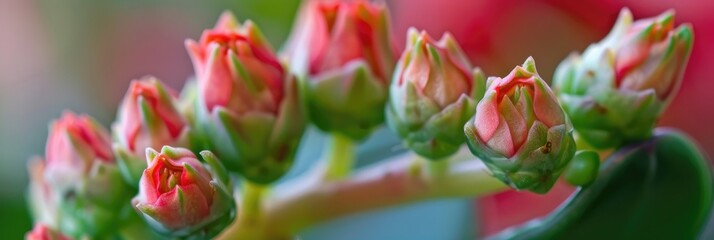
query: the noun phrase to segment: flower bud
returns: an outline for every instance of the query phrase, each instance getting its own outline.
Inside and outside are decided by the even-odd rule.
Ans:
[[[174,93],[171,89],[167,89],[158,79],[151,77],[146,77],[140,80],[132,81],[118,112],[118,121],[113,125],[113,130],[116,141],[113,148],[116,153],[118,164],[126,181],[132,186],[138,187],[138,181],[142,172],[146,167],[144,158],[145,148],[159,148],[165,145],[182,146],[187,145],[188,125],[175,106],[176,98]]]
[[[472,73],[469,62],[456,42],[450,34],[446,34],[437,43],[425,32],[418,33],[413,27],[408,33],[407,47],[398,63],[390,89],[390,100],[386,108],[386,120],[391,129],[395,131],[404,141],[406,145],[418,154],[433,160],[444,158],[456,152],[465,139],[460,133],[463,126],[474,114],[475,106],[474,97],[482,95],[485,87],[485,79],[481,71],[477,69]]]
[[[624,143],[649,138],[657,120],[676,93],[681,83],[683,73],[691,51],[693,36],[691,26],[684,25],[674,29],[674,11],[668,11],[654,18],[644,19],[633,22],[632,15],[628,9],[623,9],[615,25],[608,36],[600,42],[592,45],[581,55],[574,54],[563,61],[557,69],[554,78],[554,89],[563,104],[563,108],[570,117],[579,135],[590,144],[597,148],[605,148],[616,147]]]
[[[572,128],[558,102],[548,86],[537,73],[533,59],[529,57],[522,67],[518,66],[505,78],[489,78],[485,96],[477,105],[475,116],[465,126],[465,132],[470,150],[486,164],[494,176],[517,190],[525,189],[538,193],[545,193],[550,189],[575,153],[575,144],[572,134]]]
[[[132,200],[132,204],[155,230],[173,237],[196,237],[209,238],[216,234],[232,221],[235,215],[235,205],[226,179],[222,179],[217,172],[208,170],[189,149],[165,147],[159,153],[150,148],[146,150],[148,165],[144,172],[140,181],[140,189],[138,195]],[[214,158],[204,160],[214,162]]]
[[[50,228],[47,226],[43,224],[35,224],[34,228],[29,232],[25,235],[25,239],[28,240],[69,240],[70,238],[55,230]]]
[[[127,203],[130,197],[130,188],[123,180],[112,155],[110,144],[109,135],[105,129],[88,116],[84,115],[78,116],[67,111],[60,119],[52,123],[47,143],[46,160],[44,175],[52,194],[56,194],[52,199],[57,201],[57,208],[61,217],[58,221],[59,227],[63,232],[74,237],[86,236],[94,238],[107,236],[116,231],[117,224],[124,218],[123,209],[127,209]]]
[[[387,88],[394,66],[394,52],[390,36],[389,21],[385,5],[381,3],[372,3],[362,0],[353,2],[341,1],[306,1],[299,16],[286,49],[293,71],[303,80],[305,95],[308,106],[310,118],[317,127],[326,132],[338,133],[356,140],[361,140],[370,134],[373,128],[384,121],[384,107],[387,97]]]
[[[296,149],[305,127],[305,123],[298,94],[297,81],[278,61],[268,43],[255,25],[248,21],[241,28],[231,13],[225,12],[214,29],[206,30],[198,43],[190,40],[186,44],[196,71],[198,87],[196,110],[196,120],[202,127],[201,132],[211,145],[211,149],[221,158],[229,169],[237,172],[249,180],[258,183],[270,183],[284,175],[291,167]]]

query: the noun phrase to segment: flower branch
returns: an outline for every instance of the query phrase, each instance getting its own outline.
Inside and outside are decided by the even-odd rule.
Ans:
[[[324,165],[319,165],[303,177],[278,186],[272,194],[266,198],[262,221],[258,228],[242,229],[235,223],[223,232],[219,239],[235,239],[240,236],[259,236],[269,239],[292,236],[309,226],[355,213],[381,209],[386,207],[442,198],[469,197],[487,195],[509,188],[496,178],[491,177],[485,165],[479,159],[474,159],[463,146],[450,160],[450,165],[440,177],[430,175],[425,162],[412,153],[402,154],[357,171],[349,178],[342,181],[323,181],[320,174]]]

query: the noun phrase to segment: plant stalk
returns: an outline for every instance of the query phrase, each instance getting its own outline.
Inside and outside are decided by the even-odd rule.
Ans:
[[[325,173],[325,180],[340,180],[349,176],[354,165],[356,145],[353,140],[344,136],[337,134],[332,134],[330,137],[330,144],[325,153],[326,164]]]

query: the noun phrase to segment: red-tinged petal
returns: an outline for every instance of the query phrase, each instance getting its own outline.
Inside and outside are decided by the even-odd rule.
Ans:
[[[205,67],[207,59],[206,53],[205,49],[196,42],[192,40],[185,40],[185,46],[189,54],[196,76],[203,76],[205,73]]]
[[[638,42],[620,50],[617,53],[615,64],[616,82],[616,86],[620,86],[624,77],[628,74],[634,69],[641,65],[648,57],[649,53],[649,46]]]
[[[157,180],[155,176],[156,167],[153,163],[151,166],[144,171],[142,176],[139,182],[139,195],[136,197],[140,197],[142,202],[154,202],[158,198],[160,194],[155,187],[157,183]]]
[[[563,112],[557,100],[548,86],[542,80],[538,79],[535,81],[534,96],[533,105],[536,118],[542,122],[549,127],[566,123],[565,122],[565,117]]]
[[[357,28],[354,13],[348,11],[348,8],[340,8],[330,38],[330,43],[326,47],[326,51],[320,60],[318,72],[330,71],[339,68],[352,60],[362,58],[363,52],[363,45],[357,33]]]
[[[499,125],[500,120],[497,103],[495,102],[496,92],[494,91],[489,91],[484,98],[477,106],[476,113],[474,121],[474,127],[477,131],[478,136],[482,142],[488,142],[492,138],[496,131]]]
[[[509,98],[504,98],[499,105],[499,111],[501,115],[501,119],[506,123],[511,134],[513,146],[514,149],[518,149],[525,141],[527,137],[528,133],[528,126],[526,126],[526,121],[518,111]]]
[[[230,99],[233,88],[233,77],[229,69],[225,53],[228,50],[218,44],[211,44],[209,51],[210,55],[207,62],[206,71],[202,77],[199,77],[199,87],[202,93],[201,94],[209,111],[218,106],[226,106]]]
[[[314,4],[309,8],[307,16],[310,19],[305,23],[304,32],[297,33],[299,34],[308,35],[303,38],[310,39],[308,42],[309,46],[309,59],[310,74],[315,74],[319,73],[321,67],[322,59],[325,54],[329,41],[331,29],[334,22],[334,18],[336,15],[336,9],[320,9],[318,1],[313,1]]]
[[[139,154],[143,152],[146,147],[158,148],[164,145],[172,145],[182,132],[186,125],[184,119],[174,106],[175,96],[173,90],[165,88],[157,79],[150,77],[146,77],[141,80],[133,80],[119,110],[119,120],[114,131],[118,131],[120,142],[126,145],[129,151]]]
[[[46,147],[46,158],[50,166],[71,165],[66,167],[81,167],[88,171],[89,164],[96,159],[101,161],[112,162],[114,161],[108,133],[104,129],[88,116],[84,115],[78,116],[70,112],[65,112],[61,118],[52,123]]]
[[[428,55],[425,44],[418,43],[413,43],[413,48],[407,52],[408,56],[406,59],[402,59],[403,62],[408,62],[406,68],[403,72],[401,79],[404,81],[409,81],[413,83],[419,93],[423,94],[425,88],[428,83],[431,73],[431,68],[429,64]],[[416,39],[417,42],[419,42],[423,40]]]
[[[509,158],[515,154],[515,147],[513,142],[512,133],[508,125],[505,121],[500,121],[497,127],[492,136],[486,143],[490,148],[500,153],[504,156]]]
[[[181,175],[179,185],[182,186],[187,186],[196,185],[197,189],[201,191],[201,195],[206,199],[207,205],[212,204],[214,192],[213,188],[210,184],[211,179],[210,175],[206,172],[201,170],[204,170],[202,166],[195,166],[188,163],[184,163],[184,171]]]
[[[391,56],[392,52],[386,52],[383,46],[392,44],[383,35],[389,33],[384,29],[386,13],[384,5],[363,1],[346,2],[310,1],[297,21],[303,24],[292,34],[309,48],[309,73],[314,76],[325,72],[337,70],[358,59],[364,60],[368,65],[375,76],[386,84],[390,74],[392,62],[384,62],[390,60],[384,56]],[[299,46],[291,46],[293,52],[298,52]]]
[[[238,22],[235,16],[229,11],[224,11],[219,18],[214,28],[214,29],[218,30],[227,31],[235,31],[238,27]]]
[[[145,171],[140,182],[140,193],[132,200],[138,210],[170,229],[178,229],[191,226],[200,223],[209,216],[215,190],[211,184],[212,176],[189,149],[167,147],[162,148],[161,153],[156,154],[150,165]]]

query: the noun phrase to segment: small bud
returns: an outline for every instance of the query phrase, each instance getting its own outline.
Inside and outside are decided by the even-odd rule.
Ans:
[[[74,237],[85,237],[98,238],[112,235],[117,229],[117,222],[121,222],[125,216],[124,212],[131,194],[130,188],[123,180],[111,151],[109,135],[105,129],[88,116],[84,115],[79,116],[67,111],[60,119],[52,123],[47,143],[46,158],[44,177],[51,190],[47,192],[52,195],[50,199],[55,205],[60,217],[57,221],[58,227],[63,232]]]
[[[158,79],[151,77],[146,77],[140,80],[132,81],[118,112],[118,121],[112,126],[116,142],[113,147],[120,169],[126,181],[132,186],[138,187],[138,181],[145,166],[144,153],[146,148],[159,148],[165,145],[184,146],[188,145],[188,125],[175,106],[176,99],[175,94],[172,90],[165,87]]]
[[[600,42],[592,45],[586,49],[582,56],[575,54],[564,60],[557,69],[554,78],[554,90],[563,104],[564,109],[571,118],[578,133],[590,144],[601,149],[619,146],[627,142],[645,139],[650,136],[658,118],[675,95],[682,81],[682,76],[691,52],[693,36],[691,26],[686,24],[674,29],[674,11],[668,11],[657,17],[633,21],[631,12],[625,8],[621,12],[615,25],[608,36]]]
[[[132,204],[154,229],[164,234],[174,237],[201,237],[210,238],[224,227],[231,222],[235,215],[235,205],[230,190],[226,187],[226,183],[220,180],[214,172],[208,170],[196,157],[190,150],[165,146],[158,154],[146,154],[153,157],[149,166],[145,170],[140,181],[140,189],[138,195],[132,200]]]
[[[406,145],[418,154],[433,160],[444,158],[456,152],[465,139],[460,133],[462,127],[474,113],[475,105],[474,99],[479,89],[483,92],[483,88],[475,85],[485,85],[485,79],[479,69],[472,74],[471,67],[467,59],[454,39],[449,34],[445,34],[437,43],[425,32],[418,33],[414,28],[409,30],[407,46],[397,66],[390,90],[390,100],[386,109],[387,123],[404,141]]]
[[[387,97],[387,88],[394,66],[394,52],[390,36],[389,18],[384,4],[361,1],[306,1],[299,16],[286,49],[293,70],[303,82],[310,117],[314,124],[323,131],[337,133],[359,141],[369,135],[373,129],[384,121],[384,107]]]
[[[188,39],[186,45],[196,70],[198,90],[195,116],[197,124],[201,126],[200,135],[210,143],[210,147],[229,170],[237,172],[250,181],[263,184],[272,182],[283,176],[291,167],[296,149],[306,125],[303,115],[302,105],[298,96],[298,89],[296,80],[278,60],[269,45],[256,25],[248,21],[240,27],[232,14],[226,12],[221,17],[215,28],[204,31],[199,43]]]
[[[486,164],[494,176],[516,189],[525,189],[538,193],[545,193],[550,189],[573,156],[575,149],[575,143],[572,134],[572,128],[558,102],[548,86],[537,73],[533,59],[529,58],[522,66],[518,66],[506,77],[489,79],[486,93],[477,106],[475,115],[465,126],[465,132],[470,150]]]
[[[565,180],[570,184],[574,186],[587,186],[591,184],[596,178],[599,171],[600,161],[599,155],[593,151],[578,151],[566,169],[563,175]]]

